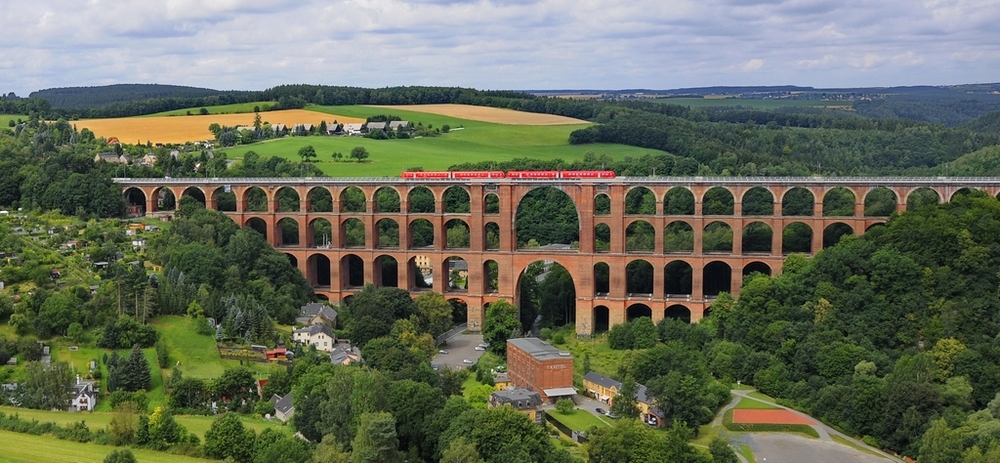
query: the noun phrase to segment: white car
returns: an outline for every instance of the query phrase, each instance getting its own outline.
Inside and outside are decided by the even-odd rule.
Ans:
[[[463,363],[467,364],[471,364],[475,363],[471,360],[467,358],[463,360]]]
[[[439,350],[439,354],[448,354],[448,351],[444,350]]]
[[[487,350],[485,348],[481,346],[478,346],[474,348],[476,349],[474,350],[479,351],[483,351]]]
[[[477,346],[478,348],[482,348],[482,350],[484,350],[489,347],[489,344],[487,343],[482,343]]]

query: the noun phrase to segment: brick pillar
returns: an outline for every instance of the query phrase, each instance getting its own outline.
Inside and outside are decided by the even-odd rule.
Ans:
[[[593,185],[584,185],[573,200],[576,204],[580,218],[579,247],[579,252],[589,254],[594,252],[594,229],[595,225],[594,214],[594,201],[595,193]]]
[[[365,261],[363,257],[362,260],[364,267],[364,272],[363,283],[376,283],[375,275],[375,271],[376,263],[374,259],[370,261]]]
[[[704,219],[694,219],[692,224],[693,232],[693,255],[701,255],[704,253],[703,246]]]
[[[732,247],[732,254],[738,256],[743,254],[742,248],[743,234],[743,221],[739,219],[733,219],[733,225],[731,228],[733,236]]]
[[[300,216],[293,219],[298,225],[298,230],[299,242],[298,247],[302,248],[309,247],[310,243],[311,234],[308,225],[306,221],[305,216]]]
[[[690,263],[692,268],[692,300],[704,300],[704,263]]]
[[[730,292],[733,297],[737,298],[740,292],[743,280],[743,270],[737,263],[737,266],[731,269],[731,277]]]
[[[823,249],[823,239],[824,231],[822,219],[815,219],[807,223],[812,231],[811,255],[815,255]]]
[[[593,315],[594,311],[593,306],[595,305],[593,300],[588,298],[578,298],[576,304],[576,332],[579,337],[591,337],[594,331],[594,324]]]
[[[772,228],[772,236],[771,255],[776,256],[783,255],[783,248],[782,250],[783,242],[782,240],[783,236],[783,225],[781,220],[772,219],[769,224]]]

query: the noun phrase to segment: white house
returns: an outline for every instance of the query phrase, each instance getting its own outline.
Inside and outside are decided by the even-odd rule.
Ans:
[[[281,397],[275,394],[272,398],[274,405],[275,413],[275,417],[284,422],[288,421],[294,414],[294,408],[292,398],[292,394],[289,393],[283,397]]]
[[[349,135],[357,135],[361,134],[361,130],[364,125],[363,123],[347,123],[343,125],[343,131]]]
[[[69,411],[93,411],[96,406],[97,396],[94,386],[94,382],[81,380],[78,374],[72,393],[73,397]]]
[[[323,324],[314,324],[306,327],[293,330],[293,340],[304,345],[314,345],[317,350],[323,351],[329,353],[334,349],[336,339],[329,327]]]

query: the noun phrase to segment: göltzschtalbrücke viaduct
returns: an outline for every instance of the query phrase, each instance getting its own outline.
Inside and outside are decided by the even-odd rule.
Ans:
[[[667,316],[699,321],[722,290],[737,296],[744,276],[755,271],[768,274],[780,272],[784,256],[793,251],[812,255],[846,234],[859,234],[885,221],[892,211],[903,211],[915,197],[948,202],[960,189],[981,190],[995,196],[1000,190],[1000,178],[847,178],[621,177],[612,179],[517,179],[407,180],[396,178],[228,178],[118,179],[131,215],[170,215],[160,207],[184,196],[194,197],[211,209],[222,210],[241,227],[254,227],[299,268],[320,297],[339,303],[367,283],[404,288],[410,291],[433,290],[468,304],[469,330],[481,330],[485,306],[501,297],[516,304],[520,277],[527,266],[536,261],[559,263],[571,273],[576,295],[575,323],[578,334],[586,335],[638,316],[649,316],[656,322]],[[569,246],[520,247],[514,220],[523,196],[542,186],[555,188],[570,196],[579,217],[579,243]],[[627,208],[627,198],[641,194],[648,203],[655,198],[655,213],[640,214]],[[628,239],[640,230],[656,232],[652,244],[639,245]],[[809,200],[813,207],[788,211],[789,198]],[[449,229],[464,228],[468,238],[449,241]],[[449,277],[457,271],[465,282],[462,286]],[[466,203],[454,208],[453,196]]]

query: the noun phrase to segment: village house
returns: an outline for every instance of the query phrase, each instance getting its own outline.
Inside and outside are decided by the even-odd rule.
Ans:
[[[128,160],[124,155],[120,156],[116,153],[112,152],[103,152],[95,155],[94,162],[107,162],[114,163],[127,164]]]
[[[148,153],[142,157],[137,163],[141,166],[145,166],[150,167],[154,165],[157,159],[153,153]]]
[[[362,133],[362,129],[364,125],[363,123],[347,123],[343,125],[343,132],[349,135],[359,135]]]
[[[291,393],[289,393],[283,397],[275,395],[271,398],[274,403],[275,417],[284,422],[286,422],[292,418],[294,414],[294,407]]]
[[[489,408],[495,408],[503,406],[509,406],[526,415],[537,424],[542,424],[544,421],[544,413],[541,408],[542,404],[542,399],[540,394],[524,389],[512,389],[495,391],[489,396],[488,403]]]
[[[298,315],[296,318],[296,324],[309,325],[320,323],[326,325],[331,328],[335,328],[338,315],[337,311],[328,305],[321,303],[310,303],[301,307]]]
[[[347,365],[353,363],[362,361],[360,350],[356,347],[352,347],[350,343],[343,340],[338,340],[330,354],[331,362],[336,365]]]
[[[594,398],[606,404],[613,405],[614,399],[620,392],[622,383],[594,372],[588,372],[584,377],[583,386],[586,391],[594,396]],[[664,417],[664,413],[660,409],[656,407],[651,398],[647,396],[647,389],[645,385],[637,384],[636,400],[640,413],[640,419],[645,423],[649,425],[659,427],[663,425]]]
[[[387,125],[386,122],[368,122],[366,126],[367,131],[370,132],[374,130],[380,130],[385,131]]]
[[[309,326],[293,330],[293,340],[306,346],[313,345],[318,350],[329,353],[333,351],[336,339],[331,330],[327,325],[321,324],[314,324]]]
[[[70,411],[93,411],[96,406],[97,396],[93,381],[88,381],[82,380],[78,374],[76,380],[76,384],[74,384],[72,393],[73,397],[70,407]]]
[[[410,123],[407,121],[390,121],[387,127],[391,130],[397,130],[400,128],[406,129],[405,128],[409,127]]]

